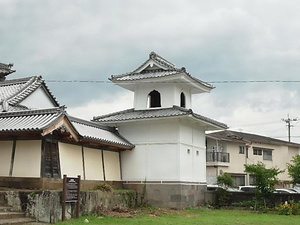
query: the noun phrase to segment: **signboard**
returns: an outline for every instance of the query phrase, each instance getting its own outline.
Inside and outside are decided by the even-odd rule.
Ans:
[[[62,221],[66,220],[65,219],[66,209],[66,203],[76,203],[76,218],[80,217],[79,216],[80,200],[80,185],[81,179],[79,175],[76,179],[76,177],[67,177],[67,175],[64,175],[63,178],[63,183],[62,202]]]
[[[79,182],[79,178],[75,178],[67,177],[66,180],[66,202],[77,202],[78,200],[78,194]]]

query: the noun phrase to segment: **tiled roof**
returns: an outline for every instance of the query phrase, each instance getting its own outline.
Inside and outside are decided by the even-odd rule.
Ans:
[[[96,140],[110,144],[114,144],[126,146],[132,148],[135,146],[132,144],[119,134],[116,130],[116,129],[111,127],[99,125],[98,123],[87,121],[73,117],[68,116],[73,125],[79,133],[82,136],[87,139],[94,140]]]
[[[251,142],[257,143],[261,143],[279,145],[284,145],[296,147],[300,147],[300,144],[285,141],[268,137],[259,135],[246,133],[233,131],[229,130],[225,130],[225,131],[216,132],[208,134],[207,133],[207,137],[217,138],[218,139],[228,141],[238,142],[253,143]]]
[[[10,105],[15,106],[27,97],[38,88],[42,86],[49,95],[49,96],[54,102],[58,107],[60,105],[59,104],[56,99],[50,91],[46,85],[44,81],[41,76],[35,76],[31,77],[25,78],[20,79],[8,80],[0,82],[0,103],[2,103],[5,99]]]
[[[123,147],[131,150],[134,146],[119,134],[115,129],[110,127],[104,126],[91,122],[72,117],[67,115],[63,107],[56,107],[56,108],[37,110],[26,110],[15,112],[6,112],[0,113],[0,134],[3,133],[25,132],[42,131],[48,128],[54,124],[63,117],[65,116],[72,125],[74,129],[78,135],[84,138],[107,144],[107,145],[112,144]]]
[[[149,59],[144,62],[143,64],[133,71],[125,74],[117,75],[112,75],[110,79],[113,82],[128,82],[146,79],[150,79],[162,77],[169,77],[180,74],[183,74],[192,80],[192,82],[200,84],[212,90],[213,86],[194,77],[189,74],[184,67],[180,68],[176,68],[174,64],[171,63],[157,54],[153,52],[152,51],[149,55]],[[154,61],[159,67],[160,68],[153,69],[149,69],[143,68],[148,65],[152,61]]]
[[[227,125],[195,113],[190,109],[186,109],[181,107],[175,106],[174,106],[170,108],[153,108],[144,110],[140,110],[130,109],[101,116],[93,117],[93,121],[103,122],[101,123],[110,122],[115,122],[135,120],[149,119],[160,118],[176,117],[192,115],[195,119],[198,119],[204,122],[220,128],[221,129],[228,129]]]
[[[63,115],[63,111],[59,108],[51,108],[53,109],[33,110],[26,110],[15,112],[6,112],[0,113],[0,132],[10,132],[31,131],[39,131],[44,129],[49,126]]]
[[[11,66],[12,68],[13,64],[8,64],[0,63],[0,81],[1,79],[2,78],[6,78],[4,77],[14,72],[16,71],[11,69]]]

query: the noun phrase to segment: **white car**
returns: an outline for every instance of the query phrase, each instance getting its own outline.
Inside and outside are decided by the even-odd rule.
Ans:
[[[296,191],[288,189],[275,189],[275,193],[282,193],[293,194],[298,193]]]
[[[256,189],[256,186],[239,186],[239,190],[245,192],[251,193],[255,193]]]

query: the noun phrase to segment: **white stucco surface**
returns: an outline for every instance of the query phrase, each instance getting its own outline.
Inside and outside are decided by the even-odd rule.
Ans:
[[[12,177],[40,177],[41,155],[41,141],[39,140],[36,140],[32,141],[17,141],[16,144],[16,148],[14,162]]]
[[[0,176],[9,176],[9,173],[11,161],[11,155],[12,151],[13,141],[0,141]]]
[[[141,122],[121,124],[119,126],[119,132],[137,146],[131,151],[126,151],[121,153],[122,161],[122,173],[124,181],[169,181],[188,182],[206,182],[206,166],[205,143],[204,132],[194,124],[191,123],[187,120],[181,120],[177,118],[170,119],[154,120]]]
[[[186,108],[190,108],[191,106],[191,97],[190,90],[187,88],[182,87],[182,85],[174,85],[174,83],[165,83],[161,82],[163,83],[145,83],[137,84],[135,91],[134,98],[134,105],[135,109],[146,109],[147,107],[147,99],[148,95],[151,91],[155,90],[159,92],[161,97],[161,106],[162,108],[171,107],[174,105],[180,106],[180,95],[182,91],[185,95]]]
[[[72,145],[60,142],[59,144],[60,162],[61,168],[61,172],[62,176],[66,175],[70,177],[77,177],[79,174],[82,178],[83,176],[83,168],[82,155],[81,146]]]
[[[103,152],[104,162],[105,172],[106,180],[109,181],[120,181],[121,179],[120,166],[119,153],[117,152],[105,151]]]
[[[85,172],[86,180],[104,180],[103,175],[102,155],[101,150],[88,148],[87,148],[85,146],[84,151],[84,156],[85,168]]]
[[[21,105],[25,105],[30,108],[32,109],[45,108],[50,108],[55,106],[48,96],[47,95],[45,91],[44,91],[41,87],[36,90],[20,103]]]

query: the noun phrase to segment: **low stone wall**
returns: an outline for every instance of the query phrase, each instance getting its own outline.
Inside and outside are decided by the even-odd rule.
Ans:
[[[123,183],[123,187],[127,189],[135,190],[138,194],[138,201],[139,205],[148,204],[152,206],[172,208],[183,209],[181,208],[196,207],[202,205],[206,202],[204,198],[206,189],[206,185],[197,184],[181,183],[152,183],[142,182],[140,183]]]
[[[12,206],[14,210],[21,211],[25,212],[28,216],[36,218],[37,221],[51,223],[55,223],[62,219],[61,191],[5,191],[5,198],[9,206]],[[134,191],[121,190],[121,191],[104,192],[100,191],[82,191],[80,194],[80,215],[91,213],[93,213],[96,208],[103,207],[109,209],[114,207],[125,208],[129,208],[136,207],[137,199],[136,201],[137,196]],[[66,219],[75,217],[75,204],[67,203],[66,206]]]

